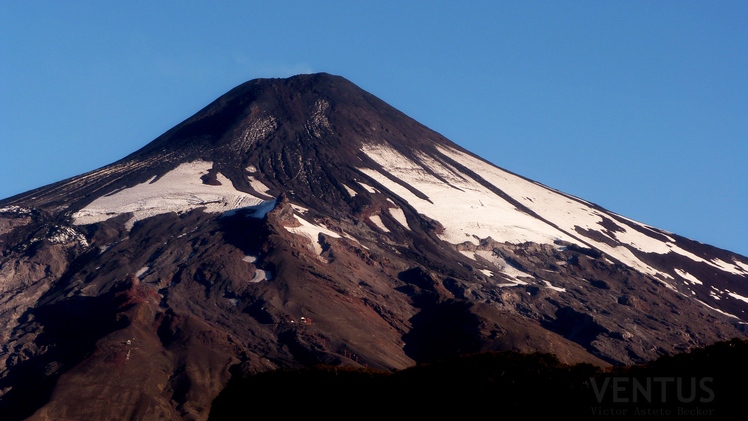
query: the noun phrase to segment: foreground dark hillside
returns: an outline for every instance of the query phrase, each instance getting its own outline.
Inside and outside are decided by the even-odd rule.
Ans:
[[[362,415],[455,416],[562,415],[585,416],[708,416],[722,418],[742,413],[747,389],[745,381],[748,377],[748,341],[734,339],[687,353],[664,357],[644,365],[603,368],[587,364],[565,365],[551,354],[504,352],[473,354],[391,372],[375,370],[320,366],[296,370],[286,370],[246,375],[237,367],[229,384],[213,403],[209,420],[230,420],[259,404],[282,415],[318,415],[358,417]]]

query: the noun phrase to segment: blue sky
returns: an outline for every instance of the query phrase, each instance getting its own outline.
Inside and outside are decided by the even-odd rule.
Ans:
[[[127,1],[22,1],[0,0],[0,197],[6,197],[106,165],[138,149],[236,85],[258,77],[285,77],[300,73],[325,72],[341,75],[431,128],[499,166],[636,220],[748,256],[748,11],[747,1],[376,1]]]

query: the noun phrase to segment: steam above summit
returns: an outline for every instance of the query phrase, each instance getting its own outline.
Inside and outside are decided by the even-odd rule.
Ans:
[[[205,419],[210,402],[227,382],[232,368],[245,373],[318,364],[398,369],[460,353],[499,350],[554,352],[564,362],[587,362],[600,365],[636,363],[745,334],[748,305],[748,259],[626,218],[586,201],[496,167],[412,119],[343,78],[323,73],[282,79],[258,79],[240,85],[138,151],[107,167],[0,201],[0,315],[7,344],[0,359],[0,403],[20,413],[61,414],[71,410],[82,392],[78,384],[84,376],[127,406],[168,418],[190,417]],[[141,391],[153,403],[147,410],[115,391],[125,382],[145,385]],[[44,383],[50,399],[23,405],[17,399]],[[65,333],[69,325],[82,326],[71,343]],[[106,376],[114,366],[123,375]]]

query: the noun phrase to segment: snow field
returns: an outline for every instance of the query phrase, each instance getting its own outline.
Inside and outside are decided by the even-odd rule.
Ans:
[[[137,221],[156,215],[172,212],[181,213],[202,207],[205,212],[220,213],[240,208],[259,206],[260,213],[269,211],[270,204],[274,205],[275,201],[266,201],[235,189],[230,181],[219,172],[216,179],[222,184],[217,186],[203,184],[200,177],[208,172],[212,167],[212,162],[194,161],[179,166],[156,180],[152,180],[100,197],[73,215],[75,225],[84,225],[100,222],[121,214],[131,212],[133,217],[127,224],[129,228]]]

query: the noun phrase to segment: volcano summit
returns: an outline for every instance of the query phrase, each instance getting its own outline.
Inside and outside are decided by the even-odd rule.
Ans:
[[[455,355],[493,350],[554,353],[562,362],[604,366],[639,363],[736,337],[745,338],[748,319],[748,258],[628,219],[598,206],[496,167],[415,121],[340,76],[314,74],[282,79],[259,79],[243,83],[133,154],[100,169],[0,201],[0,410],[16,418],[52,419],[85,418],[207,419],[211,404],[235,372],[256,373],[282,368],[320,365],[365,367],[394,370]]]

